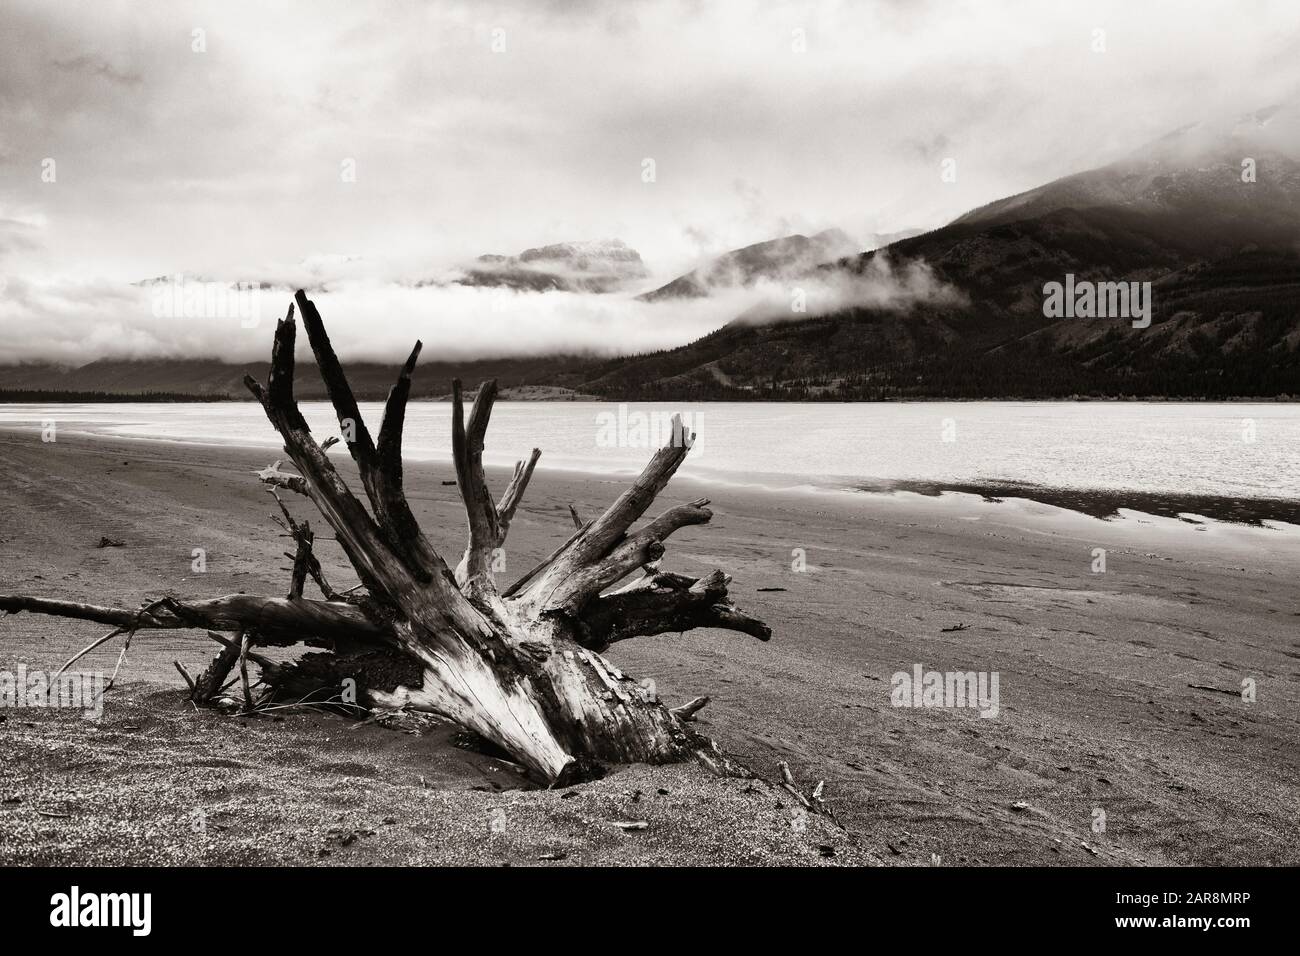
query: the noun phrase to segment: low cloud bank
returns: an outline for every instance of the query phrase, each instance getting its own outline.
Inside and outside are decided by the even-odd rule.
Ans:
[[[747,289],[719,289],[707,297],[643,302],[626,295],[474,287],[452,283],[421,284],[388,276],[360,276],[354,259],[318,259],[280,286],[289,275],[276,275],[273,289],[183,278],[132,286],[103,281],[35,280],[8,277],[0,301],[0,363],[48,361],[75,367],[99,359],[209,358],[237,362],[266,359],[275,322],[286,313],[293,284],[305,285],[322,312],[339,352],[351,361],[401,361],[416,338],[424,340],[426,360],[570,353],[610,356],[677,347],[737,319],[752,323],[798,320],[855,306],[906,310],[920,303],[958,304],[961,295],[938,281],[924,264],[912,263],[898,270],[878,256],[861,275],[830,270],[805,279],[762,280]]]
[[[805,278],[779,281],[759,280],[752,291],[761,298],[738,317],[737,322],[757,325],[800,320],[854,308],[905,312],[920,306],[959,308],[969,303],[967,296],[957,288],[940,280],[926,262],[911,260],[896,268],[885,254],[878,254],[870,259],[861,273],[837,269],[825,269]]]

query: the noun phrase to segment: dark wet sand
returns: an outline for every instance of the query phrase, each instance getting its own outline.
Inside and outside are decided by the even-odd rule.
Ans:
[[[438,735],[420,737],[308,715],[254,724],[158,707],[162,688],[180,689],[172,659],[197,669],[211,653],[209,641],[184,631],[139,636],[131,651],[123,702],[100,729],[76,718],[10,711],[0,726],[0,796],[21,799],[0,805],[0,861],[82,860],[96,833],[139,832],[115,852],[134,861],[310,860],[332,846],[330,861],[402,859],[528,862],[559,840],[568,862],[705,862],[733,846],[733,861],[922,864],[1055,863],[1300,863],[1300,537],[1292,531],[1151,517],[1106,521],[1018,500],[995,505],[960,496],[769,493],[676,481],[660,506],[708,494],[716,514],[711,526],[684,529],[669,541],[665,567],[698,575],[719,566],[733,574],[737,603],[774,626],[771,643],[717,630],[647,638],[618,645],[609,655],[628,673],[653,679],[669,703],[711,694],[700,727],[765,775],[787,759],[800,781],[826,780],[826,795],[847,831],[831,859],[816,848],[832,838],[799,830],[790,809],[767,793],[726,793],[691,769],[642,768],[616,775],[567,801],[557,793],[495,793],[495,773]],[[33,433],[0,432],[0,590],[132,606],[165,593],[209,596],[240,590],[280,593],[288,581],[270,500],[249,472],[268,463],[267,451],[67,436],[47,446]],[[593,514],[622,491],[620,480],[540,470],[511,531],[508,576],[524,571],[571,534],[568,503]],[[1001,713],[992,720],[961,710],[892,708],[889,677],[918,663],[929,669],[999,672]],[[55,666],[103,630],[95,625],[22,615],[0,620],[0,668]],[[413,464],[407,478],[417,512],[438,549],[454,555],[463,544],[464,518],[448,466]],[[200,800],[231,814],[229,836],[198,852],[176,842],[175,822],[146,837],[151,793],[160,823]],[[636,812],[659,779],[680,798],[658,810],[661,826],[611,838],[607,817]],[[500,800],[526,807],[504,858],[482,822]],[[238,833],[241,814],[298,837],[279,855]],[[415,833],[385,837],[385,800],[420,816]],[[335,847],[330,827],[378,832]],[[1258,702],[1245,704],[1235,692],[1247,676],[1258,683]],[[328,543],[321,552],[339,582],[350,578]],[[74,810],[69,818],[36,815],[50,799]],[[95,655],[93,667],[112,670],[116,644]],[[206,549],[207,573],[191,572],[192,548]],[[1094,548],[1107,549],[1107,572],[1093,574]],[[792,571],[793,549],[806,551],[807,571]],[[216,760],[239,761],[237,784]],[[96,548],[101,535],[124,541],[121,548]],[[1106,814],[1105,832],[1092,830],[1095,809]]]

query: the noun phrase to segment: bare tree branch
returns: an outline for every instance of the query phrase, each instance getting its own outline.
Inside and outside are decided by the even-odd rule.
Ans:
[[[408,577],[390,550],[374,521],[344,483],[326,454],[315,441],[294,400],[293,389],[296,326],[291,307],[288,316],[277,325],[267,389],[247,375],[244,383],[261,403],[269,419],[285,441],[285,451],[305,480],[307,494],[335,530],[338,540],[372,595],[385,595],[404,586]]]
[[[710,627],[739,631],[765,641],[771,638],[771,630],[766,624],[739,611],[726,593],[731,578],[718,570],[705,577],[697,580],[669,574],[657,574],[645,577],[624,589],[592,600],[582,612],[582,620],[590,637],[587,645],[599,651],[615,642],[636,637]]]
[[[636,481],[603,514],[588,525],[528,583],[525,597],[537,609],[575,611],[585,602],[635,568],[637,564],[653,561],[662,553],[662,538],[685,524],[708,520],[709,513],[700,505],[675,514],[667,513],[646,529],[643,537],[630,547],[622,547],[627,531],[666,486],[688,452],[695,435],[687,435],[680,416],[674,416],[669,443],[657,451]],[[645,556],[620,572],[630,558],[639,554]],[[590,566],[605,561],[597,572]],[[660,540],[658,545],[651,542],[652,537]]]
[[[527,487],[541,453],[540,449],[534,447],[527,461],[516,463],[514,475],[504,492],[497,506],[499,533],[498,546],[504,543],[511,522]]]
[[[671,709],[671,713],[680,721],[693,721],[697,713],[711,702],[711,698],[707,695],[693,699],[687,703]]]
[[[128,609],[16,595],[0,595],[0,610],[43,614],[97,622],[115,627],[122,631],[137,628],[141,630],[195,628],[234,632],[247,628],[255,628],[267,637],[290,643],[301,641],[309,643],[336,638],[392,643],[392,631],[373,622],[357,607],[348,603],[265,597],[245,594],[232,594],[212,599],[189,601],[163,598],[153,610],[143,613]]]
[[[472,594],[496,593],[491,571],[494,550],[500,545],[501,535],[498,512],[487,487],[482,458],[485,433],[497,391],[496,380],[484,382],[476,394],[467,422],[464,417],[461,383],[459,379],[453,381],[452,444],[458,484],[468,519],[468,541],[457,575],[458,582]]]

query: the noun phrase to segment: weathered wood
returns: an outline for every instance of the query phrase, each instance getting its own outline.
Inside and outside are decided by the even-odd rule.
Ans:
[[[498,600],[494,571],[508,534],[509,528],[541,453],[539,449],[533,449],[528,460],[517,462],[511,479],[498,502],[494,503],[487,485],[482,458],[485,434],[497,393],[497,384],[494,380],[483,383],[476,394],[468,420],[464,419],[461,381],[453,380],[452,445],[457,481],[468,518],[468,541],[455,573],[457,584],[475,600],[496,605]]]
[[[706,695],[694,699],[683,705],[671,709],[671,711],[676,718],[681,721],[693,721],[697,713],[711,702],[711,698]]]
[[[306,481],[302,476],[280,471],[282,459],[278,459],[266,468],[253,472],[261,481],[275,488],[283,488],[305,496],[308,494]]]
[[[701,505],[681,511],[674,509],[640,532],[630,544],[626,543],[628,529],[649,507],[666,486],[688,452],[694,436],[688,436],[679,416],[674,416],[669,444],[658,450],[637,479],[604,513],[579,532],[523,589],[522,596],[536,614],[557,611],[573,614],[579,612],[583,604],[641,564],[655,560],[662,553],[662,539],[687,523],[707,522],[712,515]],[[692,516],[687,520],[680,520],[687,512]]]
[[[500,543],[504,543],[510,525],[530,481],[537,462],[541,455],[541,449],[533,448],[527,461],[516,462],[514,475],[503,493],[497,506]]]
[[[497,382],[493,380],[483,383],[476,394],[467,422],[464,416],[461,381],[457,378],[453,383],[452,446],[457,482],[468,519],[468,541],[456,574],[457,583],[470,595],[482,598],[495,593],[495,585],[492,574],[493,555],[503,539],[498,511],[487,486],[482,457],[485,434],[497,391]]]
[[[778,769],[781,779],[780,786],[788,793],[806,810],[813,810],[813,804],[797,788],[793,775],[787,762],[781,760],[778,764]]]
[[[192,689],[191,698],[195,703],[203,705],[215,698],[222,688],[229,674],[238,662],[240,651],[239,645],[232,642],[222,642],[222,648],[196,680]]]
[[[254,708],[247,668],[247,662],[251,644],[251,635],[245,630],[239,636],[239,644],[240,648],[238,660],[239,670],[245,704],[244,713],[251,713]]]
[[[308,494],[329,524],[376,605],[392,620],[397,645],[425,665],[425,680],[416,697],[420,706],[440,712],[510,751],[545,780],[557,779],[576,760],[556,737],[556,730],[543,714],[542,692],[531,686],[501,622],[486,618],[459,589],[444,562],[425,541],[416,549],[403,549],[397,514],[380,496],[367,429],[353,411],[356,405],[313,305],[300,291],[295,299],[302,310],[327,387],[358,464],[375,512],[374,519],[362,507],[313,438],[293,398],[295,324],[292,311],[277,327],[267,387],[249,378],[245,381],[285,443],[285,451],[306,480]]]
[[[125,630],[196,628],[233,632],[252,627],[265,637],[276,639],[276,643],[317,643],[335,638],[374,642],[390,642],[396,639],[391,629],[370,619],[356,606],[342,601],[328,602],[300,599],[273,598],[243,594],[231,594],[216,598],[193,601],[162,599],[153,610],[141,613],[132,610],[16,595],[0,595],[0,611],[37,613],[100,622]]]
[[[727,591],[730,580],[722,571],[715,571],[704,578],[696,580],[677,575],[658,573],[647,575],[623,589],[593,600],[583,610],[581,618],[586,628],[586,644],[599,650],[615,642],[641,636],[711,627],[740,631],[767,642],[771,636],[771,630],[766,624],[741,612],[729,599]]]
[[[175,668],[186,683],[190,690],[192,697],[196,687],[195,680],[181,662],[177,660],[172,662]]]
[[[637,530],[632,529],[678,468],[692,444],[678,417],[670,443],[656,452],[639,478],[599,517],[583,524],[571,507],[576,530],[564,544],[511,587],[499,593],[492,575],[494,551],[502,546],[540,455],[537,449],[517,465],[499,501],[490,496],[482,460],[484,438],[497,392],[494,381],[482,385],[466,418],[459,381],[453,386],[453,457],[468,524],[467,546],[454,575],[418,526],[405,496],[400,449],[411,376],[421,348],[417,341],[388,397],[377,442],[373,440],[314,304],[300,290],[294,298],[371,509],[367,510],[333,466],[324,443],[314,440],[294,398],[295,306],[276,327],[267,383],[246,379],[299,473],[282,472],[278,462],[258,473],[261,482],[308,496],[330,527],[367,593],[362,599],[330,589],[311,550],[316,536],[279,501],[287,530],[298,544],[288,598],[235,595],[203,600],[161,599],[136,611],[17,595],[0,596],[0,610],[52,614],[106,623],[118,629],[203,628],[223,647],[198,679],[186,678],[196,702],[206,703],[221,691],[237,665],[247,711],[255,708],[247,663],[262,667],[261,682],[276,694],[299,700],[357,681],[358,705],[434,711],[500,745],[540,780],[551,783],[599,773],[600,764],[697,759],[725,773],[735,767],[711,742],[685,728],[706,698],[671,711],[598,653],[615,640],[704,626],[730,628],[767,640],[770,628],[738,611],[727,596],[728,577],[719,570],[701,580],[657,570],[667,536],[711,518],[705,498],[671,508]],[[328,650],[277,663],[251,650],[257,644],[305,643]],[[302,597],[307,577],[315,578],[327,601]],[[604,593],[640,567],[646,574],[616,591]]]
[[[302,599],[306,578],[311,577],[327,601],[348,601],[347,595],[335,591],[326,580],[322,567],[314,552],[315,537],[308,521],[296,522],[273,486],[270,491],[280,508],[284,519],[281,524],[298,545],[294,554],[285,553],[294,560],[289,599]]]

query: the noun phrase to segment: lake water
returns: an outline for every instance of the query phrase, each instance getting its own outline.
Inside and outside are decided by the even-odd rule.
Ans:
[[[1053,488],[1300,500],[1300,404],[1093,403],[1035,402],[808,404],[736,403],[654,404],[500,402],[494,409],[484,458],[490,463],[510,465],[535,445],[544,451],[539,466],[605,473],[637,472],[666,431],[671,414],[679,411],[698,435],[681,473],[704,479],[782,488],[802,486],[872,488],[914,484],[953,487],[1024,483]],[[0,424],[37,426],[53,420],[66,430],[98,432],[133,438],[280,446],[258,405],[250,403],[0,405]],[[408,407],[405,454],[414,460],[450,458],[450,404],[419,402]],[[340,432],[328,403],[308,402],[301,408],[320,438]],[[367,402],[361,411],[376,433],[382,406]]]

